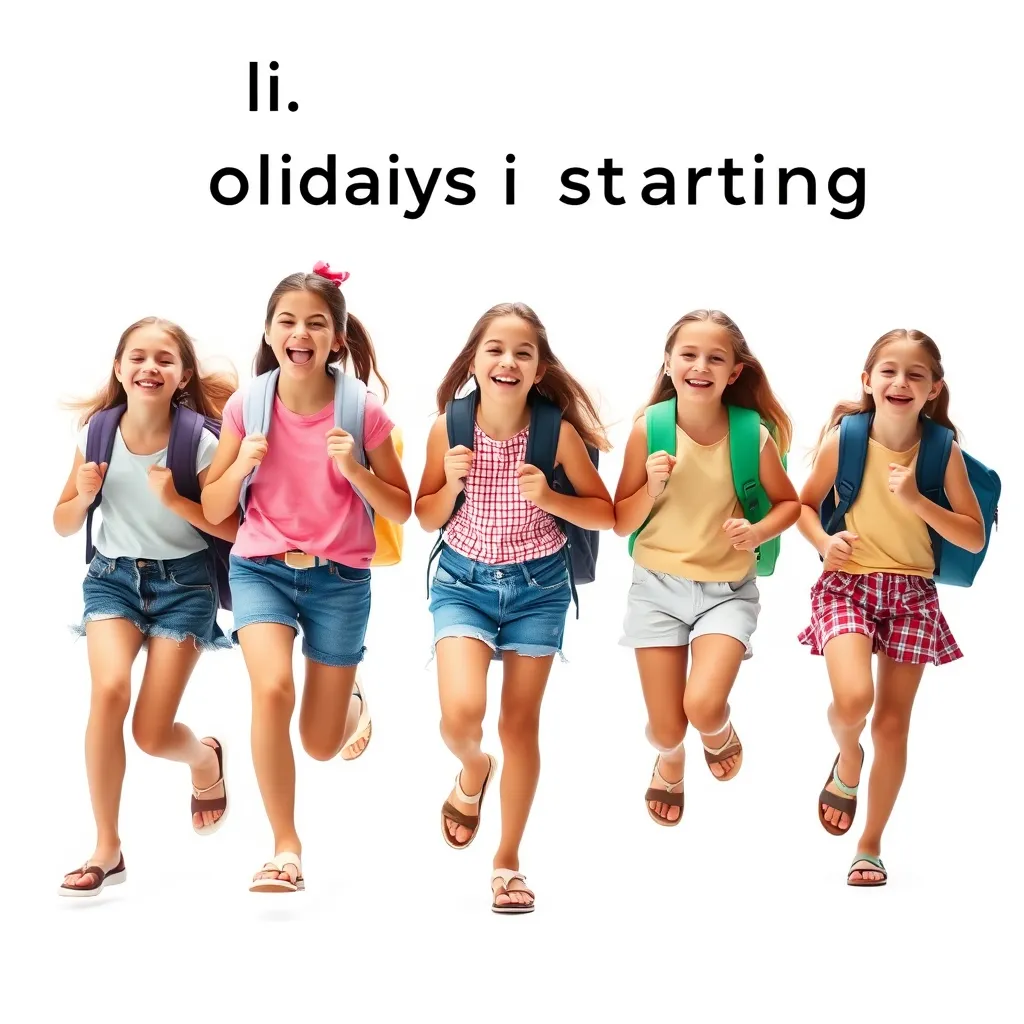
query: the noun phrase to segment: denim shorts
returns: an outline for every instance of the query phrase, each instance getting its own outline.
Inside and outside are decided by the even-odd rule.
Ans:
[[[212,565],[208,552],[202,551],[185,557],[162,560],[123,557],[111,558],[97,552],[89,566],[83,584],[84,610],[82,622],[72,630],[78,635],[85,635],[85,624],[90,621],[118,618],[129,620],[147,637],[160,637],[182,642],[189,637],[199,649],[230,648],[232,644],[217,624]]]
[[[364,642],[371,602],[370,569],[355,568],[324,560],[315,568],[295,569],[272,557],[243,558],[231,554],[229,576],[234,617],[234,640],[243,627],[258,623],[278,623],[292,628],[303,635],[302,654],[310,660],[327,666],[347,667],[359,664],[365,652]]]
[[[564,552],[516,564],[492,565],[469,559],[444,545],[431,586],[430,608],[434,624],[434,644],[446,637],[473,637],[486,643],[493,649],[496,661],[505,650],[528,657],[544,657],[561,652],[566,615],[571,599],[568,570]]]

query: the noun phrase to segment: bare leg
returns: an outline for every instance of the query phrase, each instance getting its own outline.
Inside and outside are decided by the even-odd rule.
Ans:
[[[462,763],[460,783],[464,793],[471,795],[479,793],[491,764],[481,748],[483,720],[486,708],[486,678],[493,652],[486,643],[471,637],[447,637],[439,640],[436,646],[442,736],[449,749]],[[461,845],[469,841],[473,831],[447,818],[445,822],[454,843]],[[458,800],[454,788],[448,799],[453,806],[469,815],[477,814],[477,807]]]
[[[133,718],[133,735],[139,748],[150,755],[188,764],[191,770],[193,786],[202,790],[213,787],[199,799],[215,799],[224,795],[223,785],[216,785],[220,776],[218,760],[211,737],[208,742],[201,742],[188,727],[174,720],[182,695],[201,653],[191,641],[180,643],[167,638],[150,638],[145,671]],[[217,821],[224,812],[218,810],[198,812],[193,817],[193,827],[208,826]]]
[[[306,671],[300,715],[299,730],[304,749],[314,759],[324,761],[332,760],[341,750],[344,742],[354,728],[356,722],[350,722],[352,715],[352,704],[356,704],[356,720],[358,716],[358,702],[352,699],[357,666],[338,667],[325,665],[306,659]]]
[[[872,640],[863,634],[851,633],[834,637],[825,645],[824,654],[834,699],[828,710],[828,719],[839,748],[838,776],[847,787],[859,786],[862,765],[859,741],[874,699],[874,685],[871,673]],[[825,820],[844,831],[851,825],[849,814],[823,805]],[[831,780],[826,787],[828,792],[843,796]]]
[[[501,780],[502,835],[493,863],[493,867],[519,870],[519,849],[535,794],[540,771],[539,718],[541,705],[554,656],[529,657],[503,652],[504,675],[498,728],[503,750],[503,764]],[[531,898],[522,891],[526,887],[517,878],[509,883],[508,892],[500,892],[496,897],[497,905],[530,904]]]
[[[912,708],[924,670],[924,665],[895,662],[883,654],[879,654],[877,695],[871,726],[874,755],[869,781],[866,821],[856,852],[880,856],[883,831],[890,817],[905,775],[908,737]],[[882,876],[865,863],[866,870],[854,873],[851,880],[880,881]]]
[[[729,698],[743,660],[746,647],[738,639],[722,634],[706,634],[691,640],[692,662],[684,699],[684,708],[687,719],[700,731],[703,744],[710,749],[719,749],[728,743],[731,730]],[[727,775],[738,765],[740,755],[736,754],[709,766],[712,773],[720,779]]]
[[[684,756],[683,741],[688,723],[684,710],[688,648],[684,646],[670,647],[636,648],[635,654],[648,716],[647,736],[650,741],[660,753],[658,771],[666,783],[673,784],[682,780]],[[668,821],[677,821],[682,809],[657,801],[650,801],[648,805],[654,814]],[[662,789],[656,777],[650,784],[650,788]]]
[[[252,692],[252,717],[251,738],[253,762],[261,794],[274,837],[275,854],[286,852],[301,854],[301,843],[296,831],[294,816],[295,790],[295,765],[290,736],[290,723],[295,704],[295,695],[292,668],[292,653],[295,631],[290,627],[275,623],[256,623],[239,629],[238,638],[250,677]],[[257,871],[257,877],[276,878],[283,874],[273,870]],[[286,872],[290,881],[295,882],[292,872]]]
[[[119,808],[125,769],[124,723],[130,706],[132,665],[142,645],[143,636],[132,623],[124,619],[104,619],[87,622],[86,632],[91,682],[91,700],[85,747],[87,775],[97,834],[95,850],[87,862],[110,870],[116,866],[120,857]],[[87,887],[95,881],[92,877],[76,871],[65,876],[64,884]]]

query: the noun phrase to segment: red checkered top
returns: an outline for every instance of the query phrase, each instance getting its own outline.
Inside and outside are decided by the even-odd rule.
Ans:
[[[529,427],[504,442],[491,439],[476,425],[474,431],[474,457],[465,484],[466,500],[447,526],[444,536],[445,542],[457,552],[471,559],[488,564],[512,564],[548,556],[560,550],[565,545],[565,536],[553,517],[522,496],[518,484],[517,467],[525,459]]]

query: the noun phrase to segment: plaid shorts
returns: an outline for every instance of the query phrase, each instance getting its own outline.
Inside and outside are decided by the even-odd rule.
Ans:
[[[874,653],[882,652],[895,662],[942,665],[961,658],[962,654],[940,609],[934,580],[920,576],[884,573],[854,574],[830,570],[822,574],[811,590],[812,622],[799,636],[799,641],[811,648],[812,654],[821,655],[828,641],[843,634],[859,633],[872,638]]]

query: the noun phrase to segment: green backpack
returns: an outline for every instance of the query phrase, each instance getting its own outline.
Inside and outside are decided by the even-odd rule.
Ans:
[[[759,474],[761,417],[756,410],[728,405],[730,454],[734,486],[745,518],[753,524],[762,520],[771,508],[771,503],[761,483]],[[662,450],[674,456],[676,452],[676,400],[675,397],[646,408],[648,455]],[[755,549],[757,576],[772,576],[780,549],[780,537],[775,537]],[[631,555],[636,538],[651,519],[649,515],[642,526],[629,537],[629,551]],[[786,456],[782,454],[782,465],[786,467]],[[774,428],[768,424],[764,425],[774,434]]]

